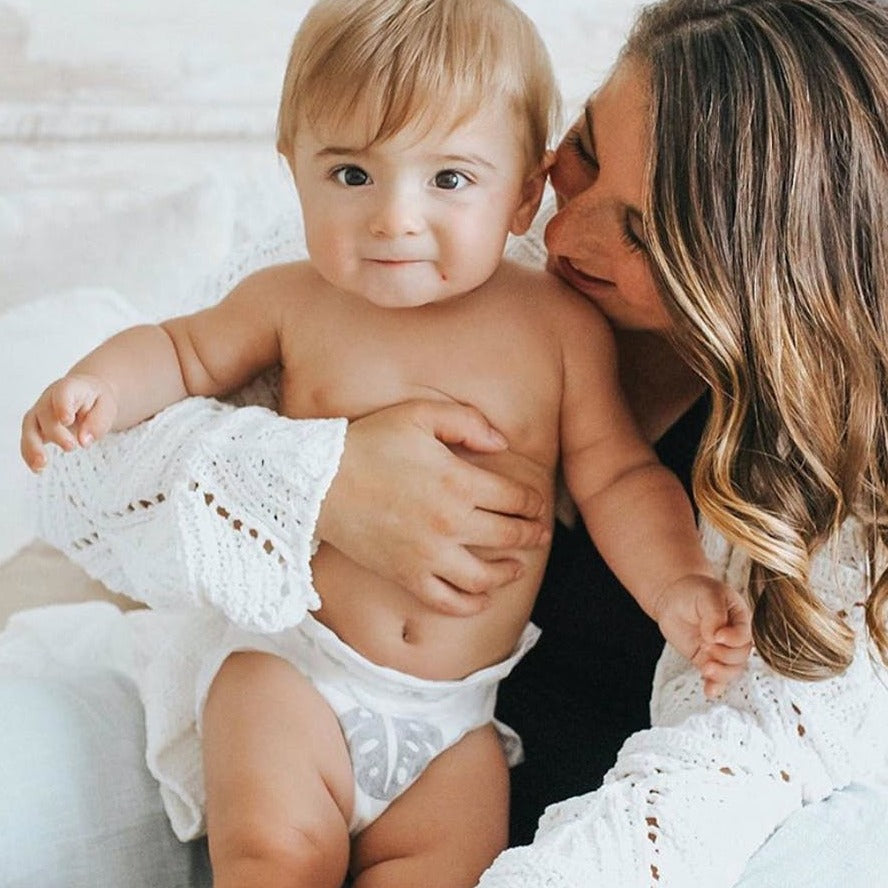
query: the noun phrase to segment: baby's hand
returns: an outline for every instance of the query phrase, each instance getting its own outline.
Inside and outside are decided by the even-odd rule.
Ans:
[[[704,680],[704,694],[711,699],[722,694],[729,683],[740,675],[745,667],[752,645],[750,610],[745,598],[724,583],[704,575],[686,575],[673,583],[662,592],[656,619],[663,635],[677,650],[697,667]]]
[[[112,427],[117,414],[117,403],[110,385],[98,377],[78,374],[69,374],[49,385],[23,417],[20,448],[23,459],[33,471],[40,471],[47,463],[45,443],[54,443],[67,452],[79,445],[85,447],[106,434]]]

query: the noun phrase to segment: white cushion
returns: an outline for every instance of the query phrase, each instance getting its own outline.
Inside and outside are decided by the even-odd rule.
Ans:
[[[19,455],[20,418],[47,384],[64,373],[79,357],[118,330],[144,320],[143,316],[118,294],[106,289],[79,287],[20,306],[0,315],[0,379],[6,381],[0,392],[0,502],[0,564],[35,537],[34,514],[29,493],[30,473]]]

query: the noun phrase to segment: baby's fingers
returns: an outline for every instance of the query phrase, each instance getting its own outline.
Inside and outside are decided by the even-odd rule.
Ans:
[[[742,647],[751,645],[752,636],[750,608],[746,600],[741,596],[732,590],[727,605],[728,622],[714,633],[713,639],[716,643],[733,647]]]
[[[45,411],[38,411],[36,414],[37,430],[43,442],[56,444],[64,450],[69,451],[75,448],[77,444],[76,438],[70,429],[64,424],[56,419],[52,413]]]
[[[738,666],[742,668],[747,661],[751,650],[751,642],[741,646],[732,646],[717,644],[707,645],[704,650],[704,658],[707,663],[710,662],[730,667]]]
[[[710,661],[703,666],[701,673],[704,683],[704,693],[707,698],[713,699],[724,693],[730,683],[741,676],[745,668],[745,663],[737,665],[730,665],[714,661]]]
[[[33,471],[39,471],[45,467],[47,461],[43,438],[40,432],[35,413],[32,407],[23,417],[20,444],[21,455],[27,466]]]
[[[48,392],[52,414],[57,421],[67,428],[74,425],[76,420],[91,411],[96,403],[99,394],[95,386],[82,377],[70,376],[64,378],[53,385]]]
[[[77,439],[81,446],[88,447],[92,442],[101,438],[111,429],[116,415],[116,405],[113,399],[107,395],[101,395],[96,398],[88,409],[80,411],[76,427]]]
[[[749,653],[751,649],[751,644],[743,647],[730,647],[716,644],[706,646],[695,659],[704,681],[704,694],[711,699],[721,695],[730,683],[740,677],[746,668]]]
[[[745,623],[725,626],[717,630],[713,637],[713,641],[719,645],[734,648],[748,648],[751,644],[752,637],[750,622]]]

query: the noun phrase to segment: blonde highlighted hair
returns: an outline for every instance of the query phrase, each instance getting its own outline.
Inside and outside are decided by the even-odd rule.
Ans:
[[[524,147],[528,169],[535,167],[542,159],[559,113],[559,96],[548,53],[533,23],[509,0],[320,0],[309,10],[294,39],[284,81],[278,119],[278,152],[290,159],[298,127],[306,123],[314,128],[358,116],[367,121],[367,144],[382,141],[408,127],[456,126],[478,112],[486,102],[507,103],[527,133]]]
[[[641,67],[650,85],[652,141],[645,215],[651,258],[683,352],[712,389],[712,411],[695,467],[694,488],[699,507],[715,526],[752,555],[753,640],[762,656],[780,673],[812,681],[843,672],[853,657],[853,635],[841,614],[830,611],[809,588],[811,554],[835,535],[845,518],[856,515],[865,527],[871,566],[883,561],[888,530],[888,8],[875,0],[666,0],[642,12],[623,56]],[[866,610],[868,632],[883,660],[888,661],[888,576],[871,571]]]

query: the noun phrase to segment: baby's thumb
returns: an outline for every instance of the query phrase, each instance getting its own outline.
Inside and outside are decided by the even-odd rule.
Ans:
[[[727,602],[727,619],[725,624],[716,634],[716,641],[723,644],[742,645],[748,643],[751,639],[751,624],[752,614],[748,603],[745,597],[731,589]]]
[[[116,414],[116,406],[112,398],[105,396],[100,396],[82,421],[78,430],[78,440],[81,446],[86,447],[105,436],[112,427]]]
[[[728,611],[723,602],[715,596],[710,596],[705,599],[704,606],[700,615],[700,633],[704,642],[711,643],[717,641],[717,633],[728,625]]]

